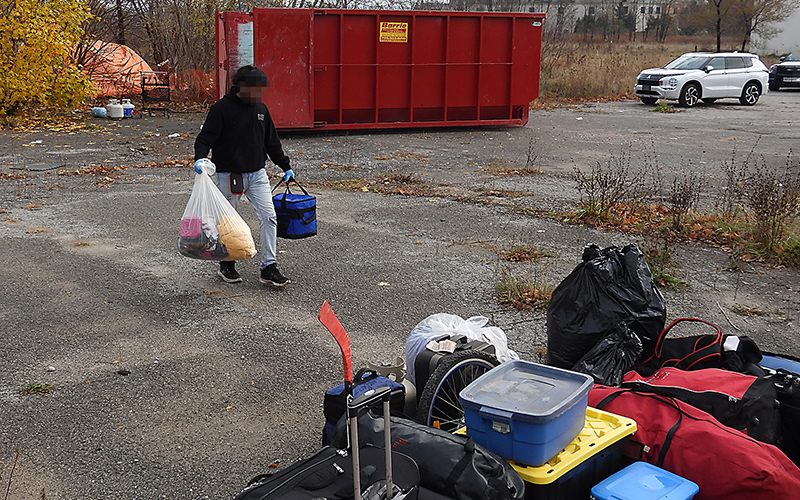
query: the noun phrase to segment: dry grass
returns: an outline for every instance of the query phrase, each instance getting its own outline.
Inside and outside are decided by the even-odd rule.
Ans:
[[[632,92],[635,78],[642,69],[661,66],[683,53],[693,50],[693,44],[662,44],[627,42],[600,42],[589,44],[578,42],[570,42],[570,49],[557,61],[550,65],[543,64],[544,67],[551,66],[551,71],[542,71],[540,87],[540,99],[549,100],[599,99],[633,98]]]
[[[521,310],[538,311],[543,312],[547,310],[552,293],[554,287],[529,276],[516,274],[508,269],[504,269],[495,285],[495,298],[502,306],[511,307]]]

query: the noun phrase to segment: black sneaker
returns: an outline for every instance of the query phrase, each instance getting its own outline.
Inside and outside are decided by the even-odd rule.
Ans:
[[[277,265],[274,263],[261,270],[260,278],[260,282],[266,284],[270,284],[276,287],[282,287],[290,283],[290,280],[283,276],[277,268]]]
[[[238,283],[243,281],[239,273],[235,269],[235,261],[226,262],[228,261],[222,261],[217,274],[227,283]]]

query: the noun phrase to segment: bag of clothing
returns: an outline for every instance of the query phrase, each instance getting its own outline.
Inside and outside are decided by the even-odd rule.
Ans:
[[[277,229],[277,236],[282,238],[297,239],[313,236],[317,234],[316,204],[316,197],[310,194],[292,177],[286,184],[285,191],[273,196],[273,203],[276,213],[278,222]],[[303,194],[291,193],[289,184],[292,180],[301,190]],[[276,189],[280,183],[275,185]]]
[[[193,189],[181,220],[177,247],[180,254],[191,258],[224,261],[243,260],[251,258],[257,254],[250,228],[227,200],[207,174],[196,174]]]
[[[570,369],[601,340],[617,329],[619,324],[623,324],[640,338],[645,353],[650,351],[666,321],[666,308],[664,300],[653,280],[644,255],[638,247],[632,244],[621,248],[613,246],[602,249],[596,245],[589,245],[584,249],[582,262],[553,291],[547,312],[547,364],[561,368]]]

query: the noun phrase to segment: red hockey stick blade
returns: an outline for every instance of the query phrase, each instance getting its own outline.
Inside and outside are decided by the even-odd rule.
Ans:
[[[329,305],[325,300],[318,315],[318,319],[335,338],[341,350],[342,354],[344,370],[344,378],[345,382],[352,384],[353,380],[352,360],[351,353],[350,340],[348,335]]]

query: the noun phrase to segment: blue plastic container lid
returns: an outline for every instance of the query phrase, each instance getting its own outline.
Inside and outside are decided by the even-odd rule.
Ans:
[[[591,491],[592,496],[599,500],[688,500],[694,497],[699,491],[699,487],[695,483],[670,472],[645,462],[636,462],[607,478],[593,487]]]
[[[785,358],[768,355],[763,355],[761,360],[758,365],[775,370],[784,369],[796,373],[800,373],[800,362],[795,361]]]
[[[522,421],[534,423],[544,423],[562,415],[588,394],[593,385],[592,377],[585,374],[522,360],[514,360],[503,364],[487,372],[467,386],[459,395],[464,407],[474,410],[486,407],[512,412]]]

